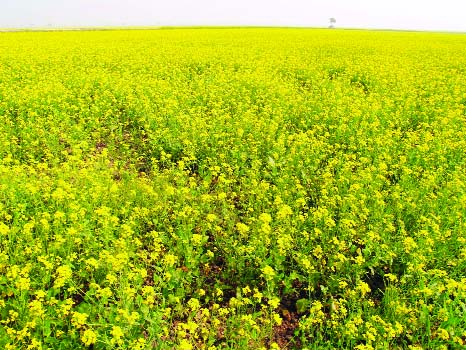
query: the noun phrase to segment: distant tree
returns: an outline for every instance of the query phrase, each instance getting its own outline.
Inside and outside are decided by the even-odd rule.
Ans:
[[[329,19],[329,23],[330,22],[329,28],[333,28],[335,27],[336,19],[332,17],[332,18]]]

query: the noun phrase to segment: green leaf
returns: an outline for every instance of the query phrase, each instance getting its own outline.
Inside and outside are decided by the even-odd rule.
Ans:
[[[310,301],[307,299],[298,299],[296,303],[296,307],[298,314],[302,314],[306,312],[309,309],[310,305]]]

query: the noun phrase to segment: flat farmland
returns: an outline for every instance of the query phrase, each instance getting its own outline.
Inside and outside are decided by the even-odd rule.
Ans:
[[[465,349],[466,333],[466,34],[314,29],[240,28],[164,28],[155,30],[127,30],[0,33],[0,349],[357,349]]]

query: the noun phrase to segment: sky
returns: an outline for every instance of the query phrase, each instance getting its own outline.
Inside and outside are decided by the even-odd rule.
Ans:
[[[336,18],[336,27],[349,28],[403,29],[466,32],[466,0],[443,0],[439,1],[429,0],[0,0],[0,28],[25,27],[61,27],[106,26],[217,25],[297,26],[314,27],[327,27],[331,17]]]

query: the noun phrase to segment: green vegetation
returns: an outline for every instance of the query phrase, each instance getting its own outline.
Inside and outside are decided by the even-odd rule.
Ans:
[[[451,34],[250,28],[246,29],[193,29],[30,33],[0,33],[0,348],[9,349],[410,349],[463,349],[466,343],[466,36]]]

